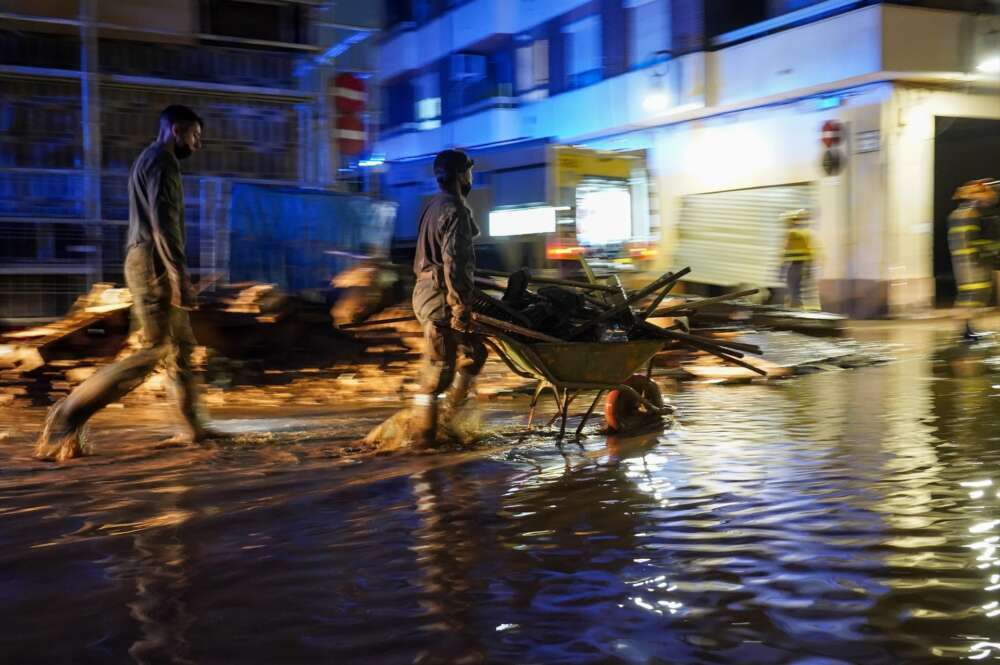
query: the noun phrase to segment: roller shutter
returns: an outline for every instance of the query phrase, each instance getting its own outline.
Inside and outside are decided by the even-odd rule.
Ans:
[[[794,184],[683,196],[679,228],[679,243],[675,264],[681,266],[692,266],[692,281],[722,286],[743,285],[774,287],[781,285],[778,277],[786,228],[780,217],[786,211],[805,208],[815,213],[814,186],[810,183]]]

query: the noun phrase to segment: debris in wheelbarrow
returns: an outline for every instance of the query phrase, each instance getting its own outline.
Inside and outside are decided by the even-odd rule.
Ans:
[[[506,287],[498,284],[485,288],[504,289],[503,297],[497,300],[480,290],[474,310],[489,317],[495,321],[478,320],[477,325],[482,333],[502,332],[519,341],[544,341],[617,342],[653,339],[664,340],[664,349],[688,348],[709,353],[723,361],[765,376],[767,372],[742,361],[745,352],[759,354],[760,349],[755,346],[690,333],[678,318],[697,310],[701,300],[657,309],[678,281],[690,272],[690,268],[664,273],[637,291],[627,292],[618,283],[604,284],[534,277],[526,268],[516,272],[476,271],[483,276],[508,278]],[[756,293],[756,289],[749,289],[705,300],[712,303],[722,302]],[[666,327],[655,324],[649,319],[671,317],[676,322]],[[499,325],[498,321],[517,326],[520,330]],[[526,333],[524,329],[544,335],[546,339]],[[529,286],[534,283],[545,285],[532,291]]]
[[[758,346],[725,339],[716,339],[690,332],[676,317],[698,310],[698,301],[658,309],[669,292],[691,269],[686,269],[665,273],[638,290],[627,292],[614,277],[609,284],[535,278],[525,269],[510,274],[477,270],[481,277],[506,277],[506,286],[485,279],[479,283],[485,288],[505,291],[499,300],[480,291],[473,306],[475,330],[486,337],[489,345],[514,373],[537,381],[527,420],[530,427],[540,395],[547,389],[552,392],[558,411],[549,424],[561,418],[560,437],[564,436],[571,403],[581,392],[598,391],[575,431],[578,438],[604,393],[608,393],[604,411],[609,429],[619,431],[629,429],[640,423],[672,413],[651,376],[654,356],[661,352],[684,349],[711,354],[724,362],[765,377],[768,372],[743,360],[745,353],[760,354]],[[750,289],[710,299],[717,303],[757,293]],[[674,322],[663,327],[650,320],[669,316]],[[532,291],[532,283],[545,285]]]

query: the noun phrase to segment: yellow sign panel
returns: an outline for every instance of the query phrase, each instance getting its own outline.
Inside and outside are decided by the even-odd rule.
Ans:
[[[636,157],[632,155],[620,154],[563,146],[554,146],[552,162],[554,166],[556,188],[575,188],[582,179],[589,177],[629,180]]]

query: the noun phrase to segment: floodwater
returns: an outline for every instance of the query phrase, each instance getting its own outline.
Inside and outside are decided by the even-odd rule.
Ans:
[[[208,448],[156,448],[144,441],[164,432],[163,423],[132,411],[108,411],[95,422],[100,455],[59,466],[33,461],[26,425],[0,440],[0,661],[7,663],[716,663],[885,664],[1000,659],[1000,418],[1000,378],[945,378],[931,372],[931,347],[941,334],[908,327],[870,335],[906,345],[892,364],[849,371],[819,373],[772,385],[695,387],[673,396],[680,418],[673,430],[618,440],[591,435],[581,448],[535,437],[472,453],[376,457],[342,454],[346,439],[365,433],[387,410],[295,414],[223,412],[222,427],[247,431],[252,443]],[[523,404],[490,405],[491,425],[510,426]],[[15,415],[35,429],[43,414],[34,411]]]

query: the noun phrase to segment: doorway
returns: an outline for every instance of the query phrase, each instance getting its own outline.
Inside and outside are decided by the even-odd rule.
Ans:
[[[956,290],[955,281],[948,244],[948,216],[956,207],[952,197],[956,188],[967,181],[982,178],[1000,178],[1000,120],[937,116],[935,121],[934,176],[934,237],[933,264],[935,280],[935,304],[939,307],[950,307],[954,302]]]

